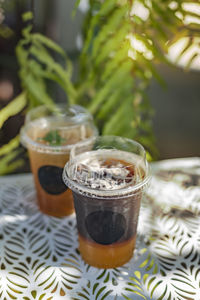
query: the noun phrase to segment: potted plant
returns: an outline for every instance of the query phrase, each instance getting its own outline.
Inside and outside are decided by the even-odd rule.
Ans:
[[[91,0],[89,4],[83,26],[83,45],[78,60],[78,79],[72,81],[73,69],[73,64],[63,49],[57,44],[43,35],[34,31],[32,21],[34,17],[33,13],[29,12],[23,15],[23,19],[26,24],[16,50],[20,68],[19,74],[23,91],[5,107],[0,112],[0,129],[8,118],[25,109],[42,104],[51,106],[55,103],[48,91],[48,82],[54,82],[62,88],[66,96],[66,101],[71,104],[75,103],[85,106],[94,116],[96,123],[100,130],[101,134],[107,134],[120,135],[135,139],[144,145],[148,152],[150,158],[157,158],[157,151],[152,126],[152,108],[145,92],[153,77],[164,86],[163,81],[157,70],[157,65],[161,63],[173,65],[167,55],[174,44],[183,37],[187,39],[176,59],[177,63],[185,53],[196,43],[200,28],[200,15],[193,10],[188,8],[188,5],[198,4],[194,1],[161,1],[153,0],[149,1],[143,0],[138,1],[118,0]],[[18,154],[19,138],[16,137],[0,148],[1,159],[0,164],[0,173],[5,174],[13,171],[22,161],[14,160]],[[186,63],[187,70],[198,56],[198,51],[195,51]],[[79,5],[80,1],[76,1],[75,11]]]

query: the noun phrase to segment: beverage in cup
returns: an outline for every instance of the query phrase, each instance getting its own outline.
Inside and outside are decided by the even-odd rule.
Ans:
[[[25,126],[21,129],[21,142],[28,150],[30,160],[31,168],[34,178],[37,195],[37,200],[40,210],[44,213],[53,216],[59,217],[66,216],[74,212],[73,199],[71,190],[63,183],[62,176],[63,168],[69,158],[69,154],[73,144],[79,143],[81,144],[85,139],[89,139],[97,135],[97,130],[93,123],[92,117],[85,109],[80,106],[74,105],[70,106],[62,105],[57,105],[52,111],[45,106],[41,106],[33,109],[28,112],[25,122]]]
[[[66,185],[70,187],[73,193],[77,222],[79,241],[79,248],[83,259],[90,265],[100,268],[112,268],[120,266],[127,262],[131,259],[135,247],[137,227],[141,198],[149,180],[149,170],[144,148],[138,143],[130,139],[114,136],[105,136],[92,139],[82,147],[84,152],[81,152],[81,147],[74,146],[71,152],[71,156],[63,171],[63,179]]]

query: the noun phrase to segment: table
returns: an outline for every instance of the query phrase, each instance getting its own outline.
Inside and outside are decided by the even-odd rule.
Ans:
[[[135,253],[131,261],[122,267],[108,270],[98,269],[85,264],[81,258],[78,249],[76,224],[75,215],[60,219],[39,213],[35,199],[35,191],[31,174],[16,175],[0,177],[0,299],[32,300],[63,299],[92,300],[151,299],[158,300],[177,299],[200,300],[200,158],[188,158],[186,159],[175,159],[157,162],[152,164],[152,180],[141,206],[136,247]]]

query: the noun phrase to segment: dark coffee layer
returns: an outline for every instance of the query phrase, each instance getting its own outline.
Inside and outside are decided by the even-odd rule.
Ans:
[[[96,243],[103,245],[110,245],[115,243],[122,242],[128,240],[133,237],[136,233],[137,224],[138,216],[140,205],[141,194],[133,195],[124,199],[105,199],[88,197],[77,193],[73,191],[74,203],[76,212],[77,220],[77,224],[78,230],[82,237],[83,237],[89,241],[93,241]]]
[[[126,222],[125,218],[122,214],[113,212],[113,211],[106,210],[104,211],[96,211],[91,213],[86,217],[85,222],[86,228],[90,236],[95,242],[100,244],[107,245],[117,242],[124,234],[126,226]]]

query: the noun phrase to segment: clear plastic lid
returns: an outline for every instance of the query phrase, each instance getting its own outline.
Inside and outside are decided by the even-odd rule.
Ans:
[[[52,109],[50,109],[46,106],[45,105],[34,108],[27,113],[25,120],[25,124],[34,121],[34,120],[43,118],[52,117],[56,120],[61,121],[66,121],[70,124],[74,124],[83,123],[89,120],[93,121],[93,117],[92,116],[86,109],[81,106],[77,105],[58,104]]]
[[[56,105],[54,110],[50,110],[45,106],[40,106],[33,109],[28,112],[25,120],[25,124],[20,133],[21,142],[25,147],[30,149],[35,150],[42,152],[69,152],[72,146],[77,143],[80,143],[86,139],[90,139],[98,134],[96,127],[94,126],[93,119],[91,115],[87,110],[82,107],[77,105],[69,105]]]
[[[72,148],[70,161],[65,166],[63,174],[63,180],[71,189],[82,194],[92,195],[94,197],[115,197],[125,196],[131,193],[136,192],[144,188],[149,180],[149,170],[144,148],[136,142],[125,138],[113,136],[106,136],[102,137],[98,137],[86,143],[84,143],[82,149],[75,146]]]

